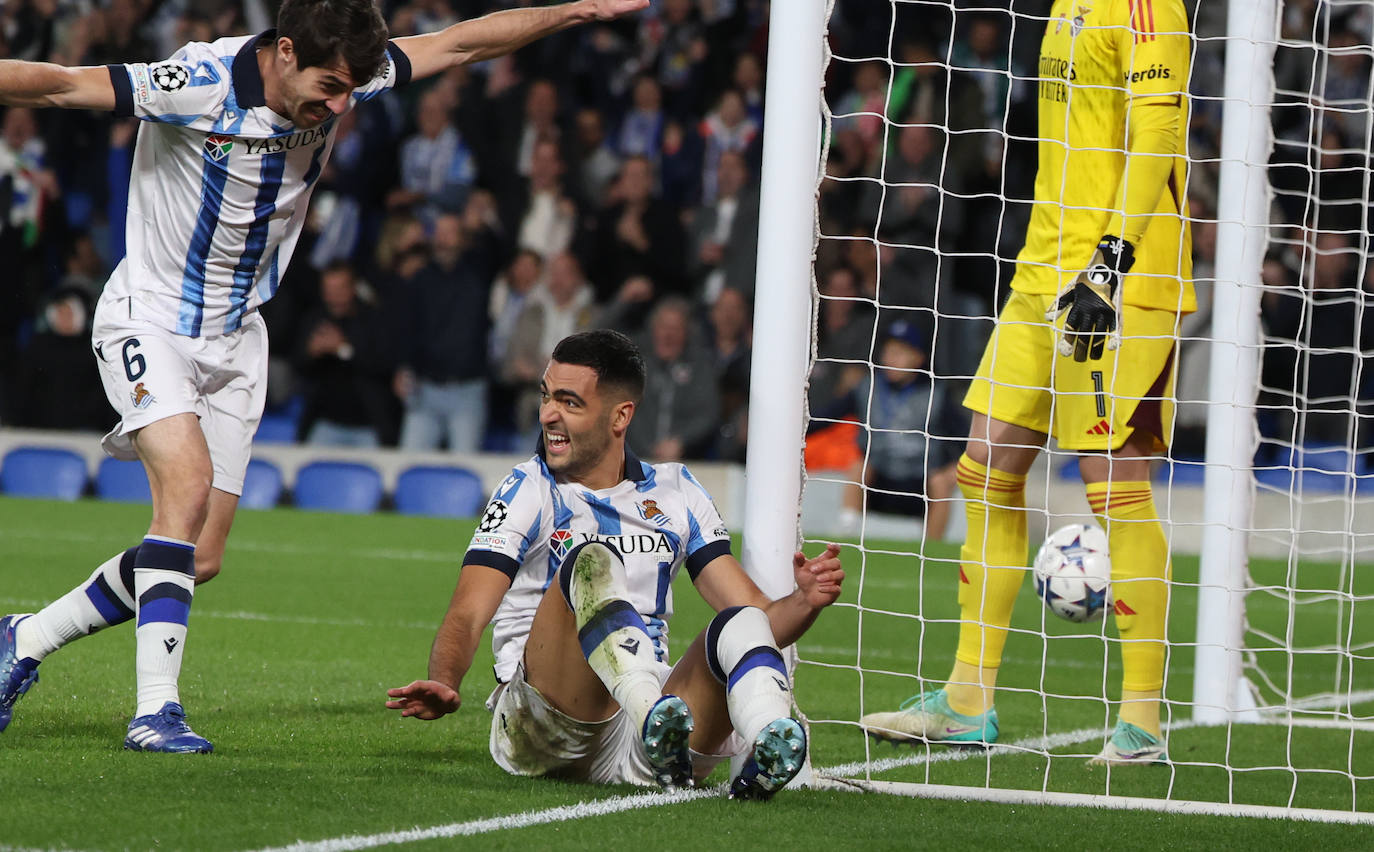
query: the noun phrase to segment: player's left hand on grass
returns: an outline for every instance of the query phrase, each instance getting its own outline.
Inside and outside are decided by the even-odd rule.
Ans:
[[[387,693],[390,700],[386,702],[386,708],[400,710],[402,717],[412,716],[424,720],[434,720],[458,710],[461,703],[461,699],[458,692],[448,685],[432,680],[417,680],[403,687],[389,689]]]
[[[1046,314],[1046,319],[1052,321],[1065,313],[1063,335],[1058,344],[1060,355],[1072,355],[1077,362],[1101,359],[1105,350],[1116,350],[1120,344],[1121,280],[1134,263],[1133,246],[1120,238],[1108,235],[1102,237],[1088,267],[1064,288]]]
[[[830,605],[839,597],[844,574],[839,557],[840,546],[831,542],[821,554],[808,559],[801,551],[796,552],[793,559],[795,579],[798,587],[804,594],[808,604],[816,609]]]

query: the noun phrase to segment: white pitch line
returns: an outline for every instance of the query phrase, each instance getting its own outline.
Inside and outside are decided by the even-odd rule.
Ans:
[[[466,542],[455,539],[455,547],[451,550],[436,551],[428,550],[389,548],[372,548],[350,552],[350,557],[362,560],[447,563],[457,565],[466,546]],[[228,544],[227,554],[231,561],[235,552],[263,553],[276,553],[288,555],[319,555],[322,549],[317,546],[267,542],[231,535]],[[98,535],[77,531],[63,532],[63,540],[85,543],[97,543],[118,541],[128,545],[129,538],[110,535]],[[11,538],[42,539],[51,537],[48,533],[30,529],[0,528],[0,539]]]
[[[437,621],[382,621],[362,619],[334,619],[305,616],[292,616],[243,611],[220,611],[208,609],[193,608],[192,613],[197,618],[204,618],[253,621],[268,623],[316,626],[351,627],[370,629],[397,629],[436,630]],[[46,605],[47,601],[0,597],[0,602],[5,609],[14,608],[25,610],[36,610]],[[0,852],[4,852],[4,847],[0,847]]]
[[[370,835],[355,835],[318,841],[302,841],[286,846],[265,848],[256,852],[349,852],[389,845],[474,835],[599,816],[646,808],[676,804],[708,797],[721,795],[721,787],[668,793],[645,793],[622,796],[541,810],[443,825]]]

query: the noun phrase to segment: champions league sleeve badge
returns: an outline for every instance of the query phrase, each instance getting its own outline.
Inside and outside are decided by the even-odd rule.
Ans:
[[[186,68],[180,64],[172,63],[166,63],[152,67],[150,73],[153,85],[158,89],[167,92],[174,92],[180,90],[189,83],[190,77]]]

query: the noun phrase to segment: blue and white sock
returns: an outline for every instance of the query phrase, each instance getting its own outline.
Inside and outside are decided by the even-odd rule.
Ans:
[[[137,546],[107,560],[82,584],[18,624],[15,634],[16,652],[21,659],[27,657],[38,661],[70,642],[103,629],[132,619],[135,613],[133,572]]]
[[[767,615],[759,607],[729,607],[716,615],[708,626],[705,646],[708,665],[713,674],[726,687],[727,707],[734,729],[751,743],[772,721],[790,716],[792,709],[792,690],[786,666],[776,645]]]
[[[183,656],[195,577],[195,547],[193,543],[158,536],[148,535],[138,549],[134,564],[134,586],[138,600],[136,637],[137,717],[157,713],[167,701],[179,702],[178,680]]]
[[[575,615],[581,649],[591,668],[638,729],[642,729],[649,712],[662,695],[653,642],[640,615],[628,601],[628,586],[623,562],[614,549],[600,542],[586,542],[569,553],[560,569],[560,582],[564,595]]]

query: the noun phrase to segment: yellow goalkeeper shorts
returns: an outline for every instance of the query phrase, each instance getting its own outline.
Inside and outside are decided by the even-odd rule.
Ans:
[[[1137,428],[1153,436],[1155,452],[1163,451],[1171,434],[1175,407],[1173,396],[1178,315],[1171,311],[1125,306],[1121,324],[1122,342],[1118,350],[1105,352],[1102,359],[1080,362],[1057,353],[1056,344],[1062,328],[1062,318],[1053,325],[1043,317],[1056,296],[1013,292],[996,324],[963,405],[994,419],[1053,435],[1063,449],[1098,451],[1119,449]]]

